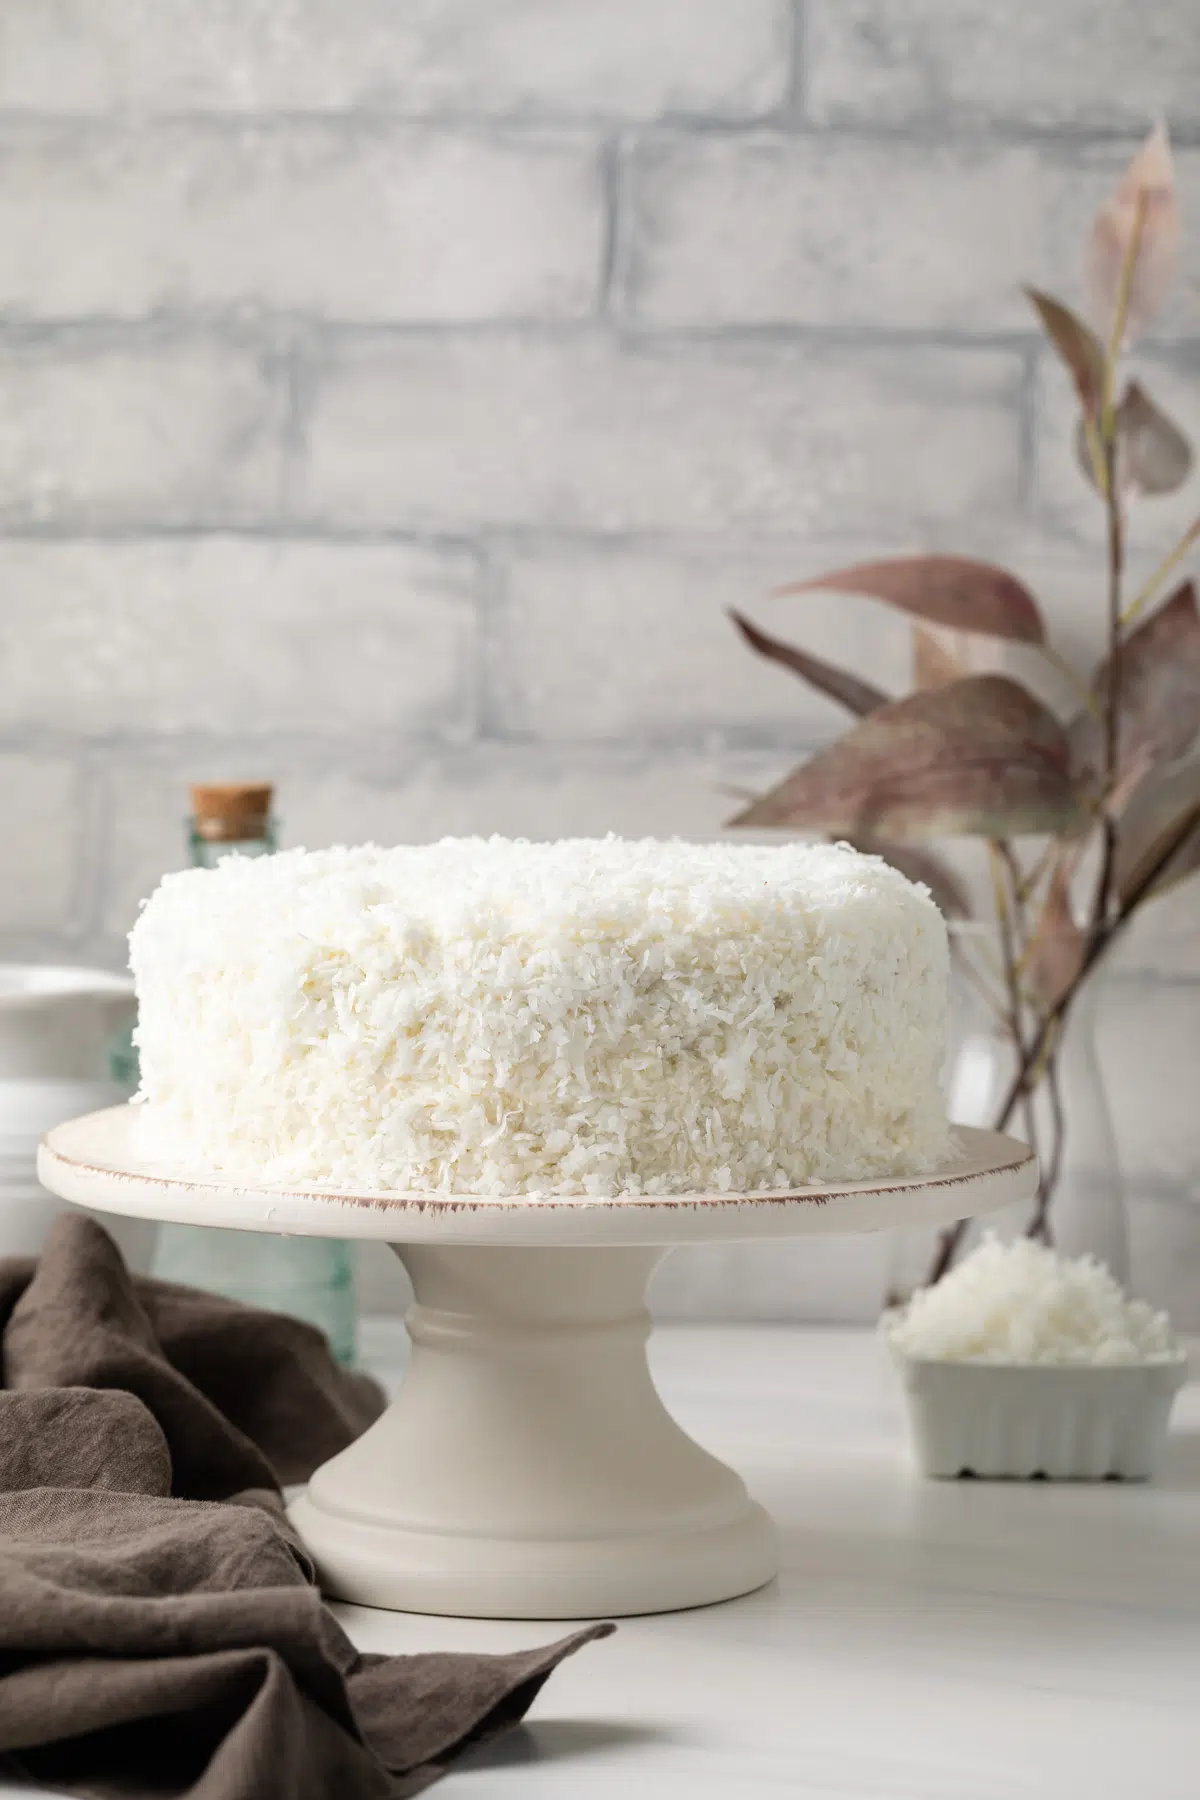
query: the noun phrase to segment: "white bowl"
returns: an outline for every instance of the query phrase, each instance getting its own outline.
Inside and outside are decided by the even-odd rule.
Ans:
[[[969,1474],[987,1479],[1142,1480],[1152,1477],[1161,1459],[1174,1397],[1188,1378],[1188,1360],[1183,1354],[1168,1362],[1121,1365],[1054,1366],[915,1359],[889,1345],[902,1378],[917,1459],[925,1475],[945,1480]]]
[[[120,1102],[125,1096],[124,1091],[103,1074],[92,1078],[0,1078],[0,1155],[27,1155],[31,1162],[35,1160],[37,1146],[44,1132],[68,1119]]]
[[[120,1098],[120,1090],[106,1080],[33,1078],[21,1079],[0,1077],[0,1255],[38,1255],[62,1204],[38,1183],[36,1168],[38,1145],[44,1132],[62,1121]],[[133,1259],[131,1266],[147,1268],[152,1245],[143,1231],[121,1245]]]
[[[86,1082],[100,1080],[107,1072],[109,1048],[113,1034],[132,1018],[135,1004],[132,980],[103,970],[0,963],[0,1078],[13,1081]]]

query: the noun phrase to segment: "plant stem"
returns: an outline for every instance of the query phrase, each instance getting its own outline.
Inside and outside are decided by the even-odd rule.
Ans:
[[[1093,689],[1064,656],[1049,644],[1043,644],[1038,647],[1043,658],[1064,680],[1071,688],[1075,696],[1094,717],[1101,717],[1101,703]]]
[[[1105,502],[1107,521],[1108,576],[1108,649],[1106,690],[1103,696],[1105,741],[1104,795],[1110,796],[1118,780],[1120,744],[1119,740],[1122,666],[1120,657],[1123,559],[1123,531],[1116,477],[1117,446],[1114,427],[1104,438],[1104,456],[1110,479],[1106,485]],[[1102,929],[1110,913],[1117,832],[1112,812],[1106,807],[1101,820],[1102,838],[1101,860],[1089,931],[1093,937]]]
[[[1107,480],[1102,454],[1100,438],[1094,416],[1085,407],[1081,414],[1087,450],[1097,491],[1103,494]]]
[[[1157,567],[1125,609],[1121,617],[1122,628],[1127,627],[1141,612],[1200,538],[1200,517],[1196,517],[1172,550]]]
[[[1051,839],[1045,846],[1038,856],[1032,868],[1022,878],[1020,891],[1021,901],[1028,901],[1033,895],[1058,854],[1060,847],[1058,840]]]
[[[1104,710],[1105,742],[1104,796],[1107,802],[1118,782],[1120,747],[1122,592],[1124,548],[1118,473],[1118,423],[1114,405],[1117,372],[1146,212],[1146,196],[1139,193],[1130,239],[1122,265],[1110,338],[1104,365],[1100,433],[1106,479],[1103,494],[1107,527],[1107,624],[1108,650],[1106,691],[1101,697]],[[1114,816],[1106,804],[1103,815],[1101,860],[1089,933],[1095,939],[1107,924],[1111,907],[1117,832]]]
[[[1049,1210],[1060,1178],[1065,1144],[1066,1125],[1058,1064],[1058,1053],[1056,1047],[1047,1058],[1045,1081],[1050,1104],[1052,1143],[1049,1164],[1042,1170],[1036,1208],[1027,1234],[1052,1246],[1053,1240],[1049,1220]]]
[[[956,966],[963,977],[974,990],[991,1013],[1003,1024],[1005,1014],[1005,1005],[1003,997],[995,993],[982,973],[971,961],[970,957],[957,951],[954,938],[951,944],[952,957],[956,957]]]
[[[1019,1062],[1025,1053],[1023,1009],[1020,969],[1025,958],[1024,905],[1021,896],[1021,872],[1010,842],[1006,840],[989,840],[988,847],[1007,998],[1003,1021]],[[1037,1124],[1032,1093],[1025,1094],[1022,1107],[1027,1142],[1040,1161]],[[1018,953],[1018,935],[1021,941]]]

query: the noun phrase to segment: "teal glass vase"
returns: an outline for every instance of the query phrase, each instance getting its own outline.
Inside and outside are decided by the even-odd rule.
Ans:
[[[253,1306],[304,1320],[324,1333],[338,1362],[353,1365],[357,1355],[356,1245],[334,1240],[170,1224],[161,1226],[151,1272],[158,1278],[197,1287]]]

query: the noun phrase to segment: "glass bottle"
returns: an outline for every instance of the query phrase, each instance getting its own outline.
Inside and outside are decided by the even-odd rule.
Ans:
[[[1106,1264],[1119,1284],[1130,1287],[1130,1252],[1126,1197],[1113,1121],[1096,1048],[1096,1011],[1103,998],[1103,966],[1093,971],[1073,1002],[1056,1055],[1053,1082],[1043,1077],[1028,1100],[1015,1109],[1005,1128],[1011,1136],[1033,1144],[1053,1182],[1047,1220],[1049,1242],[1065,1257],[1093,1256]],[[991,925],[955,922],[950,927],[952,946],[951,1022],[946,1097],[951,1120],[961,1124],[992,1128],[1018,1067],[1013,1045],[986,996],[1002,963],[998,937]],[[901,1303],[928,1277],[939,1230],[912,1228],[895,1233],[888,1286],[888,1303]],[[1028,1205],[973,1219],[965,1231],[956,1260],[961,1261],[989,1231],[1007,1239],[1028,1230],[1034,1213]]]
[[[193,1286],[262,1308],[302,1318],[324,1332],[338,1361],[353,1364],[357,1350],[356,1245],[335,1240],[168,1224],[160,1228],[152,1272],[160,1278]],[[192,787],[192,812],[187,822],[187,838],[192,866],[211,869],[227,855],[263,856],[277,849],[276,822],[271,812],[271,787],[264,785]],[[131,1035],[114,1047],[110,1060],[113,1077],[132,1093],[139,1080],[135,1045]]]

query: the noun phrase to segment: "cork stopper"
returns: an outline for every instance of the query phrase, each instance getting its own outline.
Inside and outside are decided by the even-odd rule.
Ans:
[[[193,785],[190,790],[192,813],[197,836],[211,842],[247,842],[267,837],[273,789],[271,784],[231,784]]]

